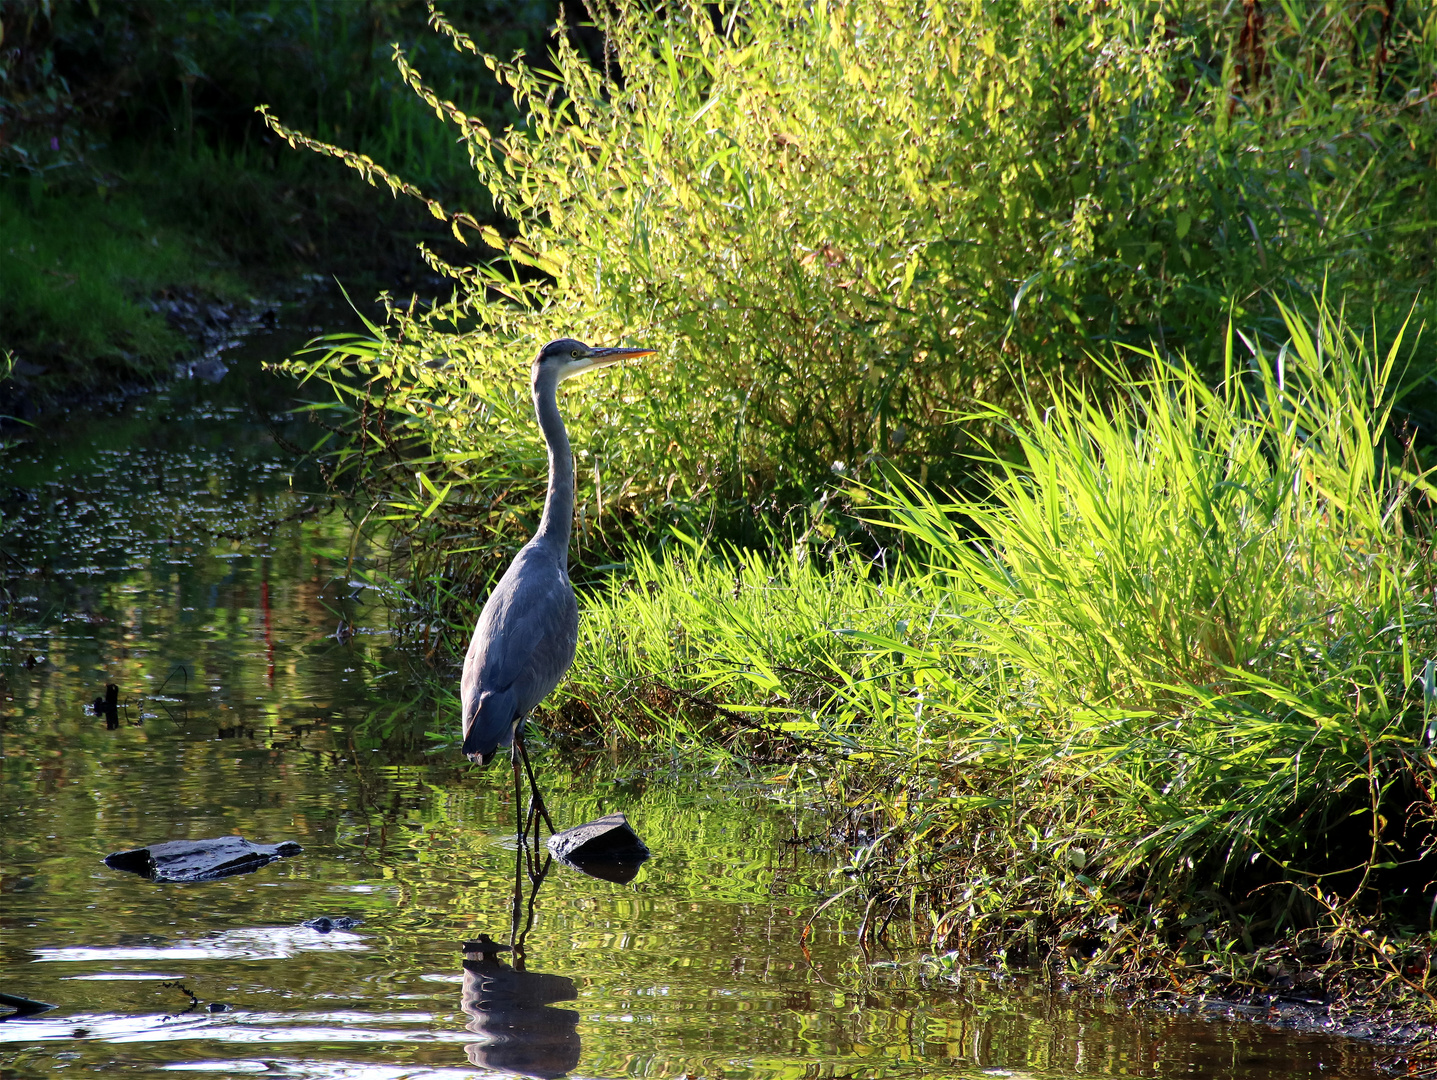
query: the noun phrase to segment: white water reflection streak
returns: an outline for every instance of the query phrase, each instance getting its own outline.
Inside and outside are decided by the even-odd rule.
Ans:
[[[465,1043],[473,1040],[473,1034],[464,1030],[436,1031],[429,1026],[437,1020],[433,1014],[418,1011],[411,1013],[318,1013],[232,1012],[220,1014],[73,1014],[67,1017],[14,1019],[0,1025],[0,1042],[103,1041],[111,1044],[200,1040],[235,1043],[361,1043],[369,1045],[404,1043]]]
[[[457,1069],[381,1066],[352,1062],[332,1062],[305,1060],[267,1059],[260,1061],[249,1060],[182,1062],[160,1067],[166,1072],[211,1072],[225,1074],[244,1074],[261,1073],[286,1080],[473,1080],[502,1075],[512,1080],[512,1075],[481,1072],[471,1068]]]
[[[170,944],[98,946],[82,946],[34,949],[35,962],[76,962],[107,963],[123,961],[167,961],[201,959],[276,960],[287,959],[306,952],[364,952],[368,947],[361,936],[343,931],[318,932],[310,927],[291,927],[245,928],[219,932],[212,936],[191,940],[182,939]]]

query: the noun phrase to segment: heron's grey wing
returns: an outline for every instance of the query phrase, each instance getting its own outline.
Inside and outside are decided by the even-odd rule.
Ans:
[[[478,622],[466,659],[462,689],[466,742],[482,712],[483,741],[496,740],[495,745],[507,745],[514,722],[540,702],[561,679],[572,662],[577,640],[577,606],[567,575],[557,560],[542,548],[527,547],[520,552],[491,595]]]

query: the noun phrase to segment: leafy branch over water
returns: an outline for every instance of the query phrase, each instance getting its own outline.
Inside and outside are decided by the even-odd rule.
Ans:
[[[401,512],[433,559],[421,572],[484,581],[500,559],[474,560],[471,528],[432,529],[430,483],[471,522],[498,513],[478,531],[496,552],[516,546],[542,480],[543,455],[512,447],[510,419],[528,423],[521,364],[559,332],[603,343],[635,340],[664,349],[663,358],[568,393],[568,416],[583,475],[596,476],[584,541],[592,554],[611,548],[637,514],[743,536],[753,514],[815,504],[839,471],[866,476],[879,458],[922,481],[959,482],[970,465],[962,451],[986,424],[950,418],[1016,402],[1033,381],[1081,371],[1100,390],[1102,370],[1086,358],[1124,343],[1219,367],[1228,318],[1275,344],[1285,331],[1272,294],[1315,295],[1326,282],[1363,316],[1398,326],[1432,269],[1430,144],[1437,121],[1425,82],[1435,46],[1416,6],[1385,23],[1351,9],[1288,8],[1256,28],[1201,4],[1179,18],[1165,5],[818,4],[762,0],[723,9],[601,5],[605,64],[594,64],[561,26],[548,68],[486,55],[436,13],[435,25],[510,91],[525,121],[499,132],[432,90],[403,49],[395,53],[405,80],[466,145],[477,176],[507,224],[496,230],[432,199],[428,205],[491,262],[456,268],[454,302],[423,311],[401,303],[362,356],[345,347],[307,370],[364,386],[336,420],[393,410],[395,437],[428,445],[415,469],[386,454],[355,459],[378,490],[407,493]],[[397,193],[417,190],[369,158],[282,127],[287,139],[334,156]]]

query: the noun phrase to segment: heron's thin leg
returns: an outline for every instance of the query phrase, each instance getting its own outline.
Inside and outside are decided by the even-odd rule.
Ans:
[[[513,770],[515,797],[514,801],[516,821],[516,837],[520,846],[525,846],[525,838],[527,834],[528,821],[520,816],[520,808],[522,804],[522,782],[520,776],[520,755],[517,749],[519,745],[516,739],[514,744],[511,748],[511,762]]]
[[[524,743],[521,737],[516,734],[514,742],[519,749],[528,778],[533,798],[533,804],[549,829],[551,835],[557,832],[548,813],[541,793],[537,785]]]
[[[546,854],[542,866],[536,875],[531,871],[530,877],[531,887],[527,903],[527,913],[523,928],[518,934],[516,939],[517,943],[516,948],[521,952],[526,937],[533,925],[535,914],[535,907],[539,889],[552,866],[553,858]]]
[[[538,817],[537,812],[531,799],[526,816],[525,834],[526,838],[524,847],[526,863],[529,878],[532,883],[536,878],[540,848],[541,831],[538,827]],[[532,829],[533,846],[529,845],[527,838],[530,834],[529,829]]]

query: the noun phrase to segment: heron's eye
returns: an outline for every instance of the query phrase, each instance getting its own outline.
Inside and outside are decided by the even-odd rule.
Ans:
[[[576,359],[580,357],[580,351],[576,349],[571,351],[571,356]]]

